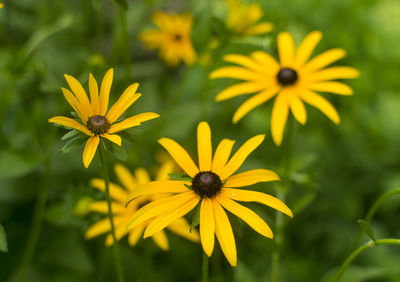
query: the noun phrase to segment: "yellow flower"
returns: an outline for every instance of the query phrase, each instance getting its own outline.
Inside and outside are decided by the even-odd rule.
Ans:
[[[256,23],[263,15],[263,11],[258,3],[247,4],[243,3],[239,0],[226,0],[228,7],[228,12],[227,16],[226,21],[227,26],[236,33],[242,35],[254,35],[267,33],[273,30],[274,25],[269,22],[264,22]]]
[[[107,112],[109,101],[109,96],[113,78],[113,69],[109,69],[105,75],[101,84],[99,95],[98,85],[92,74],[89,75],[89,81],[90,101],[82,85],[73,77],[69,75],[64,75],[72,91],[62,88],[63,95],[79,117],[81,122],[75,120],[67,117],[57,116],[49,119],[49,123],[54,123],[80,131],[89,136],[84,149],[83,156],[83,163],[86,168],[89,166],[96,152],[101,137],[105,138],[118,145],[121,146],[121,136],[114,134],[132,127],[139,126],[142,122],[159,117],[158,114],[150,112],[139,114],[125,119],[121,121],[118,120],[121,116],[141,95],[135,92],[140,84],[134,83],[127,88],[113,106]]]
[[[129,207],[125,207],[126,201],[128,194],[137,190],[140,185],[150,182],[150,177],[146,170],[142,168],[135,169],[134,177],[126,167],[118,164],[113,168],[119,180],[123,185],[124,188],[114,183],[110,183],[110,192],[112,200],[112,209],[116,235],[117,240],[119,240],[128,234],[128,243],[133,246],[137,243],[142,234],[144,229],[149,222],[143,222],[134,228],[127,230],[126,226],[129,221],[131,216],[141,207],[160,197],[154,196],[143,196],[136,199]],[[193,242],[199,242],[199,235],[196,230],[190,231],[190,224],[183,218],[178,218],[166,226],[169,230]],[[109,218],[107,217],[92,225],[87,231],[85,235],[87,240],[105,233],[109,233],[106,238],[105,244],[109,246],[113,244],[113,238],[110,232],[111,228]],[[169,245],[166,233],[162,230],[152,235],[154,241],[162,250],[169,250]],[[156,179],[160,181],[168,179],[168,173],[172,173],[174,166],[172,162],[168,161],[163,164],[158,171]],[[99,201],[90,203],[90,210],[96,212],[107,214],[108,210],[106,201]],[[104,191],[105,187],[103,179],[92,179],[91,185],[99,190]]]
[[[279,63],[267,53],[260,51],[255,51],[249,56],[233,54],[225,56],[224,60],[241,66],[233,66],[223,67],[214,71],[210,74],[210,78],[232,78],[246,81],[227,88],[217,95],[216,102],[247,94],[258,93],[242,104],[235,113],[233,117],[233,123],[237,122],[254,108],[266,102],[273,97],[277,95],[272,112],[271,123],[272,138],[279,147],[282,141],[285,126],[290,109],[298,122],[304,125],[306,121],[306,111],[303,101],[317,108],[336,124],[340,122],[339,115],[333,106],[325,99],[314,91],[319,91],[342,95],[352,95],[353,91],[350,87],[343,83],[330,80],[355,78],[359,76],[359,71],[353,67],[339,66],[324,68],[330,64],[344,57],[346,53],[343,49],[337,48],[326,51],[310,60],[309,59],[315,47],[322,37],[322,33],[316,30],[307,35],[300,45],[296,52],[292,36],[287,32],[282,32],[278,36]]]
[[[159,49],[159,55],[170,67],[176,67],[182,60],[188,65],[194,64],[196,58],[196,54],[193,48],[190,35],[192,26],[192,16],[189,14],[174,14],[176,13],[167,14],[161,11],[156,11],[152,17],[152,21],[159,29],[150,29],[143,31],[140,35],[140,39],[145,42],[148,49]]]
[[[1,10],[4,6],[4,4],[0,3],[0,8]]]
[[[273,234],[271,230],[264,220],[251,210],[237,203],[236,201],[251,202],[257,202],[274,208],[292,217],[292,212],[285,204],[275,197],[260,192],[238,189],[234,188],[246,186],[261,182],[279,180],[278,175],[272,171],[264,169],[256,169],[232,175],[240,167],[250,153],[258,147],[264,139],[265,135],[258,135],[250,139],[238,149],[228,162],[234,142],[233,140],[223,139],[219,144],[212,159],[211,131],[207,122],[201,122],[198,127],[197,136],[199,167],[195,164],[187,152],[176,142],[168,138],[161,138],[159,142],[192,180],[167,180],[150,182],[133,191],[129,197],[128,202],[144,195],[163,193],[169,193],[174,194],[151,203],[134,214],[127,228],[138,226],[149,219],[154,218],[145,230],[144,237],[148,237],[160,231],[176,219],[182,217],[196,207],[200,201],[200,236],[203,249],[207,255],[211,256],[214,246],[214,232],[224,253],[231,266],[236,266],[237,260],[235,241],[231,226],[224,208],[240,218],[256,231],[265,237],[272,238]]]

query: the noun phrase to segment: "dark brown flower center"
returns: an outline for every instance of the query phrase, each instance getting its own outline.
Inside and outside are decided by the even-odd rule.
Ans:
[[[175,34],[173,38],[174,38],[174,41],[181,41],[182,39],[182,35],[180,34]]]
[[[103,116],[99,115],[95,115],[95,116],[90,117],[87,122],[87,127],[92,133],[96,135],[100,135],[106,132],[110,127],[110,125],[107,119]]]
[[[192,190],[202,198],[212,198],[216,196],[220,191],[222,187],[222,183],[220,177],[216,174],[210,171],[202,171],[204,172],[200,172],[193,178],[192,183]]]
[[[298,79],[298,75],[296,71],[290,68],[282,68],[277,75],[277,78],[280,84],[284,86],[291,85],[295,83]]]

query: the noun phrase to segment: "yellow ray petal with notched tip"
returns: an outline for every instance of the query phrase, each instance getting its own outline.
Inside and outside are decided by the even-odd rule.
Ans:
[[[211,170],[219,176],[221,172],[225,166],[230,156],[233,146],[235,142],[234,140],[227,139],[223,139],[218,145],[216,150],[214,156],[212,163],[212,168]]]
[[[171,196],[154,201],[146,205],[140,209],[135,212],[127,225],[127,229],[131,229],[140,224],[163,213],[167,213],[179,206],[189,201],[195,197],[199,198],[193,191],[187,191],[189,192],[182,193],[177,195]]]
[[[103,78],[100,89],[99,104],[99,111],[100,115],[105,116],[106,113],[108,108],[109,101],[109,97],[112,84],[114,71],[113,72],[113,68],[112,68],[108,70]]]
[[[292,93],[288,95],[288,100],[289,106],[295,118],[299,123],[303,125],[306,123],[307,119],[307,115],[306,110],[304,104],[297,94],[296,93]]]
[[[345,84],[340,82],[330,81],[326,81],[328,82],[318,82],[307,85],[309,89],[316,91],[328,92],[331,93],[341,95],[353,95],[354,93],[352,89],[352,88]]]
[[[139,185],[142,185],[151,181],[150,178],[150,177],[146,170],[142,168],[139,168],[135,170],[135,177]]]
[[[314,82],[321,81],[325,81],[337,79],[347,79],[356,78],[360,76],[360,73],[356,68],[344,66],[339,66],[337,67],[332,67],[323,69],[319,71],[313,73],[309,75],[309,78],[307,78],[307,81]]]
[[[226,67],[223,67],[218,69],[211,72],[210,77],[211,79],[220,78],[230,78],[243,80],[254,81],[258,80],[262,81],[264,78],[262,75],[256,72],[247,69],[242,67],[230,66]]]
[[[293,217],[292,211],[280,200],[277,198],[267,194],[255,191],[227,188],[222,188],[220,194],[229,198],[233,200],[245,202],[257,202],[266,205],[275,209],[291,217]]]
[[[273,30],[274,26],[274,24],[267,22],[263,22],[261,23],[260,23],[248,28],[245,32],[246,35],[255,35],[267,33]]]
[[[91,106],[93,111],[93,115],[98,115],[100,114],[99,105],[99,91],[97,82],[91,73],[89,75],[89,86],[90,98]]]
[[[86,142],[85,148],[84,149],[82,158],[83,162],[85,168],[88,168],[96,152],[100,140],[99,136],[91,136]]]
[[[277,181],[280,180],[279,176],[274,172],[270,170],[264,169],[255,169],[249,171],[243,172],[232,176],[228,178],[224,186],[225,187],[242,187],[252,185],[261,182]]]
[[[114,167],[115,174],[116,174],[119,180],[128,191],[132,192],[138,185],[137,181],[134,178],[128,169],[124,166],[120,164],[116,164]]]
[[[251,138],[243,144],[233,156],[221,172],[220,177],[222,181],[223,181],[233,174],[243,163],[250,153],[254,151],[263,141],[265,137],[264,133]]]
[[[89,136],[91,136],[92,135],[90,131],[83,125],[74,120],[73,119],[61,116],[57,116],[49,119],[48,122],[53,123],[55,123],[66,127],[75,129],[80,131],[84,133]]]
[[[127,191],[115,183],[109,182],[109,188],[110,196],[112,199],[117,201],[124,204],[127,199],[128,195]],[[99,190],[103,192],[105,192],[105,182],[103,179],[99,178],[94,178],[90,180],[90,185]]]
[[[110,123],[111,124],[115,122],[141,95],[142,94],[135,94],[138,87],[139,87],[139,83],[134,83],[128,87],[110,109],[107,114],[106,117]]]
[[[335,48],[324,52],[314,58],[305,64],[302,70],[305,73],[311,73],[320,69],[346,56],[346,51],[343,49],[339,48]]]
[[[164,231],[162,231],[155,233],[152,237],[153,240],[161,249],[165,251],[169,250],[169,246],[168,239]]]
[[[141,224],[137,226],[129,231],[129,233],[128,242],[130,246],[134,246],[136,245],[138,241],[141,237],[145,228],[145,225],[143,224]]]
[[[195,164],[190,156],[183,147],[173,140],[168,138],[162,138],[157,141],[168,151],[168,152],[171,156],[176,162],[189,176],[193,178],[198,172],[199,174],[199,170]]]
[[[260,105],[266,102],[270,99],[278,92],[279,88],[280,87],[273,87],[255,95],[245,101],[236,111],[232,119],[233,123],[236,123],[248,113],[255,108]]]
[[[207,198],[204,198],[201,203],[200,212],[200,223],[199,227],[200,231],[201,243],[205,253],[209,257],[211,256],[214,248],[215,236],[215,230],[214,211],[213,207],[212,200]]]
[[[257,62],[246,56],[238,54],[228,54],[230,55],[225,55],[223,59],[228,62],[229,62],[241,65],[241,66],[249,69],[253,71],[258,72],[264,73],[266,71],[265,70],[264,66],[263,66]]]
[[[273,82],[271,81],[269,84],[264,82],[245,82],[233,85],[227,88],[222,91],[216,96],[215,101],[221,101],[229,99],[237,96],[250,94],[256,92],[263,90],[271,86]]]
[[[336,124],[340,124],[340,119],[339,115],[336,110],[329,101],[328,101],[317,93],[307,90],[301,90],[300,93],[301,98],[307,103],[317,108]]]
[[[76,79],[72,76],[65,74],[64,76],[73,93],[74,93],[76,97],[79,102],[81,110],[85,112],[88,117],[89,115],[89,117],[93,115],[93,112],[87,95],[84,89],[78,80]]]
[[[272,75],[276,75],[278,72],[280,68],[279,64],[272,56],[265,52],[261,51],[256,51],[250,54],[251,57],[260,64],[264,66],[265,70],[265,71],[269,71],[269,74]]]
[[[81,119],[82,123],[86,125],[88,119],[87,112],[88,111],[84,110],[74,95],[68,90],[64,88],[61,88],[64,96],[67,101],[75,111],[79,117]]]
[[[97,222],[88,228],[88,229],[85,234],[85,239],[90,239],[105,233],[111,230],[111,227],[109,218],[105,218]],[[117,217],[113,217],[113,221],[114,225],[119,225],[125,221],[126,221],[126,216],[115,216]]]
[[[231,266],[235,267],[237,264],[237,254],[235,240],[230,222],[225,212],[216,199],[212,200],[214,210],[215,222],[215,232],[220,245],[222,250],[224,254]]]
[[[250,209],[241,205],[230,199],[224,196],[218,195],[217,194],[216,198],[219,203],[226,209],[233,214],[239,217],[258,233],[268,238],[273,238],[273,234],[272,231],[266,222],[254,212]]]
[[[271,121],[271,130],[273,139],[275,144],[279,146],[281,145],[283,137],[284,130],[288,115],[289,111],[289,107],[285,91],[281,91],[278,95],[275,101],[272,112]]]
[[[298,67],[302,67],[307,60],[309,59],[317,44],[318,44],[322,37],[322,32],[318,31],[313,31],[306,36],[301,43],[296,53],[295,58],[294,64]]]
[[[211,132],[211,130],[207,122],[200,122],[198,126],[197,135],[198,154],[199,166],[199,170],[202,171],[211,171],[212,155]]]
[[[100,136],[103,137],[116,144],[119,146],[121,146],[122,141],[120,136],[115,134],[112,134],[104,133]]]
[[[144,233],[143,237],[146,238],[152,236],[166,227],[171,223],[177,219],[185,215],[193,209],[197,205],[200,200],[197,195],[192,195],[192,198],[188,200],[180,205],[175,206],[175,208],[168,213],[165,213],[157,217],[149,224]]]
[[[278,48],[280,63],[281,66],[284,67],[290,66],[293,62],[295,49],[293,38],[291,34],[287,32],[282,32],[278,34]]]

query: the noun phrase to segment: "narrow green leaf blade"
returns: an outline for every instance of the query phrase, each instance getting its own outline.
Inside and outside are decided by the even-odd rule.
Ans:
[[[193,214],[191,225],[190,232],[192,232],[193,228],[194,228],[199,225],[200,221],[200,215],[201,205],[201,201],[200,201],[196,208],[195,212]]]
[[[171,180],[178,180],[192,182],[192,177],[191,179],[188,175],[179,173],[170,173],[168,174]]]
[[[2,224],[0,224],[0,251],[3,252],[8,252],[8,247],[6,235],[4,228]]]
[[[376,238],[372,229],[370,225],[367,221],[359,219],[358,222],[363,230],[369,238],[376,242]]]

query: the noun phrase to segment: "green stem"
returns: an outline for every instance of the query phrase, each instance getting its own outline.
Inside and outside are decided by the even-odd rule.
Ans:
[[[203,251],[202,268],[202,282],[208,282],[209,280],[209,259],[205,253]]]
[[[109,187],[109,183],[108,172],[106,163],[104,153],[103,143],[101,142],[99,145],[99,153],[100,157],[103,176],[105,183],[105,193],[107,201],[108,211],[108,216],[110,221],[112,238],[113,238],[113,249],[114,253],[115,265],[119,282],[123,282],[125,281],[123,272],[123,268],[121,258],[120,251],[117,239],[116,238],[114,225],[113,220],[113,216],[110,196]]]
[[[31,229],[30,229],[25,249],[18,273],[14,281],[26,281],[29,268],[31,264],[40,234],[42,225],[43,217],[47,200],[48,192],[50,184],[50,179],[51,171],[50,166],[51,166],[49,156],[45,161],[45,177],[42,185],[40,185],[37,196],[32,223]]]
[[[285,144],[284,144],[283,148],[283,165],[282,163],[283,170],[282,175],[283,183],[277,184],[277,196],[280,200],[284,202],[286,197],[287,192],[290,186],[290,173],[292,162],[293,146],[293,142],[294,120],[289,117]],[[280,250],[283,245],[284,238],[283,235],[283,231],[285,223],[285,219],[283,214],[277,211],[275,219],[276,225],[275,223],[276,229],[274,239],[274,246],[272,254],[271,269],[271,281],[274,282],[280,281]]]
[[[130,60],[131,62],[130,51],[129,35],[128,33],[127,26],[126,11],[121,7],[119,7],[119,16],[121,29],[122,37],[122,44],[125,44],[122,49],[123,56],[124,61],[125,75],[128,81],[131,77],[131,73]]]
[[[387,199],[394,195],[399,194],[400,194],[400,187],[396,189],[392,190],[385,193],[378,198],[374,203],[367,213],[366,218],[365,216],[365,221],[370,222],[378,209]],[[363,232],[362,228],[359,228],[359,230],[355,239],[348,253],[348,254],[354,250],[358,245],[360,242]]]
[[[342,276],[346,270],[351,264],[356,257],[368,249],[379,245],[396,245],[400,246],[400,239],[379,239],[381,240],[376,240],[375,242],[371,240],[361,246],[352,252],[341,266],[334,279],[334,282],[339,282],[342,277]]]

